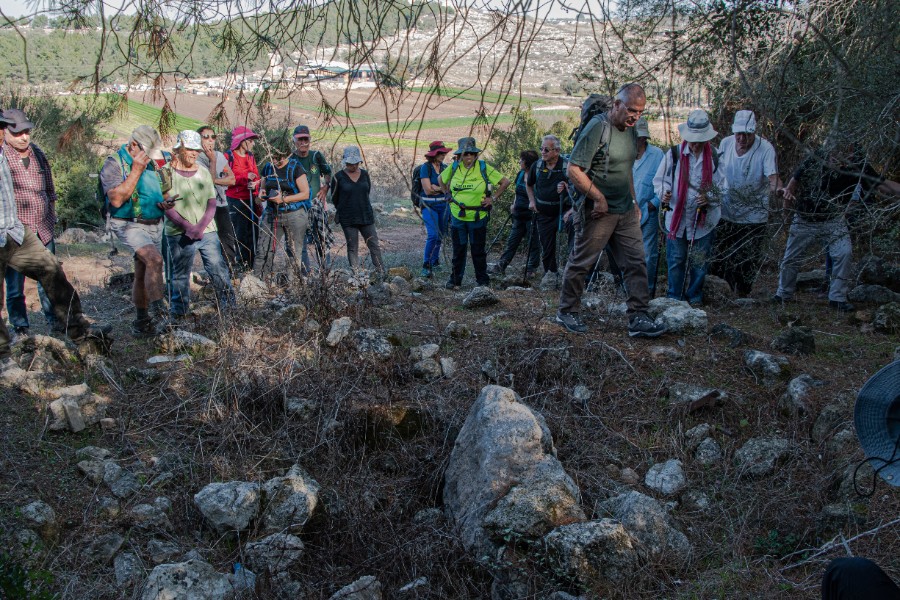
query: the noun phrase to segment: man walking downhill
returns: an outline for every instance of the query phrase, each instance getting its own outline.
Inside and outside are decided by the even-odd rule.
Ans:
[[[569,180],[581,197],[574,215],[575,245],[564,272],[557,321],[571,332],[584,333],[587,329],[580,316],[581,300],[587,275],[593,268],[601,251],[607,246],[623,272],[628,294],[629,335],[633,337],[657,337],[666,331],[665,327],[655,323],[648,315],[649,292],[640,225],[640,210],[635,200],[632,170],[636,155],[636,133],[634,128],[646,105],[645,91],[639,84],[627,84],[618,91],[611,111],[594,117],[579,135],[569,161],[568,172]]]
[[[110,216],[109,226],[121,242],[134,252],[135,271],[132,298],[136,311],[136,317],[132,324],[132,333],[139,337],[154,336],[168,323],[167,309],[163,300],[163,259],[161,253],[164,211],[175,206],[173,201],[164,199],[155,161],[164,159],[161,150],[162,141],[156,130],[143,124],[133,131],[127,143],[120,148],[116,155],[107,157],[101,169],[100,180],[108,203]]]
[[[56,330],[64,332],[77,343],[93,338],[108,344],[112,342],[108,337],[111,327],[91,324],[83,315],[79,296],[70,283],[57,259],[44,245],[32,230],[24,226],[18,218],[12,177],[9,167],[10,159],[0,146],[0,269],[13,268],[24,276],[36,279],[43,287],[54,310]],[[9,333],[6,327],[0,327],[0,374],[19,368],[11,358]],[[0,109],[0,130],[18,121],[4,117]]]
[[[331,185],[332,168],[319,150],[311,150],[311,133],[309,127],[301,124],[294,129],[293,135],[295,150],[290,160],[298,162],[307,175],[312,204],[309,216],[308,232],[302,244],[302,263],[304,273],[309,273],[310,264],[307,246],[313,244],[320,271],[328,268],[331,262],[330,249],[332,234],[327,221],[327,195]]]
[[[3,115],[13,122],[6,127],[3,148],[12,178],[18,216],[24,225],[37,235],[38,239],[51,253],[55,254],[54,226],[57,220],[55,208],[57,198],[49,163],[43,151],[31,141],[31,133],[35,126],[21,109],[7,109]],[[5,273],[6,291],[6,303],[10,324],[14,329],[16,335],[28,335],[30,324],[28,318],[24,289],[25,277],[13,268],[7,268]],[[38,294],[48,327],[52,331],[56,323],[53,306],[42,285],[37,283]]]
[[[710,268],[711,273],[726,280],[734,292],[741,298],[749,295],[763,259],[763,245],[769,214],[770,197],[781,187],[777,166],[775,150],[771,143],[756,134],[756,119],[753,111],[741,110],[736,113],[732,127],[733,135],[723,139],[719,146],[720,168],[727,182],[727,188],[722,205],[722,219],[716,231],[715,256]]]

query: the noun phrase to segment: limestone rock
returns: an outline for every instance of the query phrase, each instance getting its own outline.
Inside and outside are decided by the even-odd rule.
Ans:
[[[797,277],[796,286],[798,290],[804,290],[821,289],[827,285],[827,281],[826,274],[824,269],[816,269],[809,271],[799,273]]]
[[[744,364],[762,381],[770,384],[789,375],[789,363],[788,359],[782,356],[777,356],[765,353],[755,350],[747,350],[744,354]]]
[[[249,273],[244,275],[238,288],[236,293],[238,301],[242,304],[251,305],[260,305],[268,294],[268,287],[264,282],[255,276]]]
[[[410,359],[413,361],[418,361],[435,357],[440,348],[438,344],[430,343],[410,348]]]
[[[382,600],[382,587],[380,582],[373,576],[364,576],[341,589],[329,598],[329,600]]]
[[[234,481],[225,483],[210,483],[194,496],[194,502],[209,523],[221,534],[233,531],[244,531],[249,525],[250,521],[258,515],[260,507],[260,486],[255,483]]]
[[[284,322],[299,324],[305,322],[308,315],[308,309],[303,304],[289,304],[279,310],[276,314],[277,319]]]
[[[409,281],[413,279],[413,274],[410,269],[406,266],[400,266],[396,267],[392,267],[388,269],[388,274],[391,278],[395,278],[399,277],[405,279],[403,280]]]
[[[490,287],[486,286],[476,286],[463,300],[463,306],[470,309],[491,306],[499,303],[499,299]]]
[[[784,438],[770,437],[756,437],[747,441],[734,455],[734,464],[741,475],[756,476],[764,476],[774,471],[779,461],[787,455],[790,449],[790,441]]]
[[[704,281],[703,292],[703,299],[705,303],[714,306],[724,306],[728,304],[734,296],[734,294],[728,282],[721,278],[711,274],[707,274]]]
[[[652,359],[659,359],[676,360],[684,356],[680,350],[671,346],[662,346],[658,345],[649,347],[648,351]]]
[[[267,570],[273,574],[278,574],[288,570],[296,564],[302,556],[304,549],[304,545],[300,539],[294,535],[283,533],[275,533],[261,540],[247,544],[245,548],[245,560],[248,565],[259,572],[263,572]]]
[[[801,355],[812,354],[815,352],[815,340],[811,327],[801,326],[794,326],[783,329],[778,334],[771,343],[772,349],[789,354]]]
[[[83,554],[86,559],[101,565],[106,565],[110,563],[125,541],[124,537],[115,532],[111,532],[90,539],[86,545]]]
[[[690,411],[697,410],[709,406],[714,406],[722,403],[728,394],[723,390],[684,383],[675,383],[670,386],[668,390],[669,394],[669,402],[671,406],[684,408]]]
[[[748,342],[751,337],[743,331],[726,323],[718,323],[710,330],[710,337],[728,342],[729,348],[736,348]]]
[[[463,339],[470,337],[472,334],[471,329],[464,323],[459,323],[455,321],[451,321],[445,329],[444,334],[452,338]]]
[[[216,572],[210,564],[196,559],[181,563],[165,564],[155,567],[148,577],[141,598],[145,600],[223,600],[229,597],[233,588],[227,576]]]
[[[305,418],[311,416],[314,412],[318,404],[313,400],[307,398],[297,397],[287,397],[284,401],[284,409],[286,414],[292,417]]]
[[[435,360],[430,358],[420,360],[413,365],[413,373],[415,377],[429,381],[440,379],[443,373],[440,364]]]
[[[372,355],[376,357],[384,358],[391,355],[393,348],[392,344],[379,332],[373,329],[360,329],[353,334],[354,340],[358,352],[362,355]]]
[[[63,244],[93,244],[100,243],[100,236],[93,232],[78,228],[67,228],[62,233],[55,237],[56,243]]]
[[[48,428],[55,431],[66,430],[76,432],[99,423],[101,419],[105,417],[107,409],[111,402],[108,398],[92,393],[86,384],[81,384],[62,388],[58,388],[48,392],[49,397],[54,398],[48,406],[53,419]]]
[[[683,470],[681,461],[676,459],[671,459],[663,463],[658,463],[652,466],[645,477],[645,485],[654,490],[665,495],[676,495],[686,487],[687,483]]]
[[[639,557],[636,547],[636,541],[625,529],[621,523],[611,519],[570,524],[558,527],[544,537],[549,556],[559,571],[586,587],[602,582],[617,583],[623,582],[631,578],[638,567]]]
[[[115,555],[114,564],[114,574],[117,587],[124,588],[131,586],[142,578],[143,570],[138,556],[130,552],[126,552]]]
[[[57,530],[57,519],[56,514],[52,507],[43,501],[36,500],[21,508],[21,516],[32,528],[37,529],[41,536],[46,540],[51,540],[56,536]]]
[[[485,386],[472,407],[454,445],[445,474],[444,505],[448,515],[460,533],[464,547],[479,557],[493,554],[494,546],[485,528],[487,516],[503,501],[503,510],[491,515],[491,523],[527,524],[529,531],[545,531],[557,525],[584,519],[584,514],[579,504],[580,492],[557,459],[551,435],[543,418],[526,406],[512,390],[497,386]],[[504,503],[505,498],[514,488],[516,492]]]
[[[560,281],[559,274],[548,271],[544,275],[540,281],[539,288],[542,291],[554,291],[559,289],[559,283]]]
[[[685,432],[685,440],[688,450],[694,450],[698,447],[700,443],[710,435],[712,428],[708,423],[703,423],[692,428]]]
[[[160,337],[160,344],[166,351],[172,354],[178,354],[192,351],[196,352],[213,350],[217,347],[217,343],[202,335],[181,329],[176,329]]]
[[[686,536],[676,528],[672,519],[660,503],[653,498],[635,491],[631,491],[600,503],[597,508],[598,513],[608,516],[621,523],[629,534],[638,540],[653,557],[663,558],[670,562],[678,564],[685,562],[692,554],[692,547]]]
[[[721,461],[723,457],[723,453],[719,444],[712,437],[706,437],[697,447],[694,454],[695,460],[700,464],[704,466],[710,466]]]
[[[657,318],[670,308],[675,307],[679,307],[690,306],[687,302],[680,301],[675,299],[664,297],[659,297],[650,300],[647,312],[649,316],[654,319]]]
[[[384,306],[388,304],[392,301],[393,294],[391,288],[387,285],[382,283],[366,286],[360,291],[357,299],[361,301],[366,300],[375,306]]]
[[[128,470],[124,469],[111,460],[104,461],[103,481],[117,498],[123,499],[131,496],[139,491],[142,486],[135,474]]]
[[[848,296],[848,300],[852,302],[861,303],[883,304],[891,302],[900,302],[900,293],[895,292],[888,288],[880,285],[867,284],[863,284],[852,289]]]
[[[442,373],[443,376],[448,378],[453,376],[456,372],[457,368],[456,365],[456,361],[451,357],[442,357],[439,361]]]
[[[780,407],[789,414],[794,416],[808,414],[808,409],[806,400],[812,387],[816,387],[824,385],[823,381],[817,380],[807,374],[803,374],[791,380],[788,385],[785,393],[781,398],[779,402]]]
[[[705,333],[707,328],[708,322],[707,313],[703,310],[692,308],[687,302],[683,302],[676,306],[673,306],[665,310],[656,320],[667,326],[669,333]]]
[[[265,494],[266,504],[262,517],[265,530],[274,532],[289,531],[299,532],[311,517],[318,503],[319,485],[315,480],[298,465],[294,465],[285,476],[272,478],[263,485],[263,490]]]
[[[873,320],[873,325],[876,331],[889,334],[900,333],[900,302],[892,302],[880,306],[876,311]]]
[[[128,514],[130,520],[132,525],[137,528],[151,531],[158,530],[168,532],[174,530],[164,510],[154,505],[144,503],[133,506]]]
[[[351,317],[342,317],[332,322],[330,330],[326,339],[326,344],[331,347],[336,346],[348,336],[352,323]]]
[[[402,277],[397,276],[392,278],[389,285],[393,295],[405,296],[409,295],[412,290],[409,281]]]
[[[571,397],[573,402],[579,405],[586,405],[593,398],[593,393],[587,386],[581,385],[577,385],[572,391]]]
[[[813,428],[811,433],[813,441],[820,443],[824,442],[837,428],[848,420],[849,407],[840,402],[834,402],[824,407],[814,423]]]

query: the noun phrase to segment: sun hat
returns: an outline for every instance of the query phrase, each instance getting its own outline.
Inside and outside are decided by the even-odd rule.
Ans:
[[[650,138],[649,124],[646,118],[640,117],[635,125],[636,135],[639,138]]]
[[[349,146],[344,149],[343,154],[342,160],[344,164],[358,164],[362,162],[362,158],[360,150],[357,146]]]
[[[854,410],[854,422],[857,436],[866,456],[873,467],[886,482],[893,486],[900,486],[900,448],[897,443],[900,438],[900,359],[881,369],[865,383],[858,395]]]
[[[701,109],[696,109],[690,113],[686,123],[679,124],[678,129],[683,140],[687,142],[706,142],[715,138],[719,134],[713,128],[711,124],[707,112]]]
[[[753,111],[747,110],[740,110],[735,115],[732,130],[733,133],[755,133],[756,127],[756,119]]]
[[[2,114],[9,124],[7,129],[14,133],[18,133],[35,128],[34,123],[30,121],[22,110],[18,109],[6,109]]]
[[[183,149],[202,151],[202,143],[200,134],[198,132],[191,130],[184,130],[179,133],[174,144],[173,149],[185,148]]]
[[[6,125],[12,124],[15,122],[10,118],[6,118],[8,117],[4,116],[4,112],[1,108],[0,111],[0,122],[1,122]],[[9,110],[11,109],[6,109]]]
[[[445,147],[442,141],[433,141],[429,146],[429,151],[424,154],[425,158],[432,158],[442,153],[448,153],[452,151],[452,148]]]
[[[459,139],[458,148],[454,153],[454,155],[461,155],[465,153],[474,153],[479,154],[482,150],[478,148],[474,137],[465,137]]]
[[[141,125],[131,132],[131,139],[138,142],[148,156],[153,160],[162,160],[164,157],[161,150],[162,146],[162,141],[158,132],[153,128],[147,125]]]
[[[309,127],[301,124],[296,127],[293,132],[294,136],[300,135],[304,135],[309,136],[311,135]]]
[[[239,126],[233,129],[230,149],[232,152],[239,147],[241,143],[249,139],[257,139],[259,136],[249,128],[244,126]]]

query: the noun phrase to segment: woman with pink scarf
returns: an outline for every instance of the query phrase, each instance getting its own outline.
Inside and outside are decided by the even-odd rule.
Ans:
[[[721,217],[720,198],[726,184],[723,174],[718,169],[717,149],[709,142],[719,134],[711,126],[707,112],[698,109],[691,112],[687,122],[678,126],[683,142],[667,151],[654,178],[654,188],[657,195],[662,200],[667,236],[666,254],[668,269],[667,297],[702,305],[704,281],[714,243],[714,229]]]

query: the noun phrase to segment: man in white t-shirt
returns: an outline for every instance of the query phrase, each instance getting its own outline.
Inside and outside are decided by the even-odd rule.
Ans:
[[[756,135],[756,119],[753,111],[741,110],[736,113],[732,127],[733,135],[723,139],[719,146],[719,169],[727,181],[727,191],[722,204],[722,217],[716,232],[715,258],[710,268],[711,273],[725,279],[738,296],[744,297],[749,295],[762,261],[763,253],[762,247],[769,215],[770,196],[781,187],[774,148],[770,142]]]

